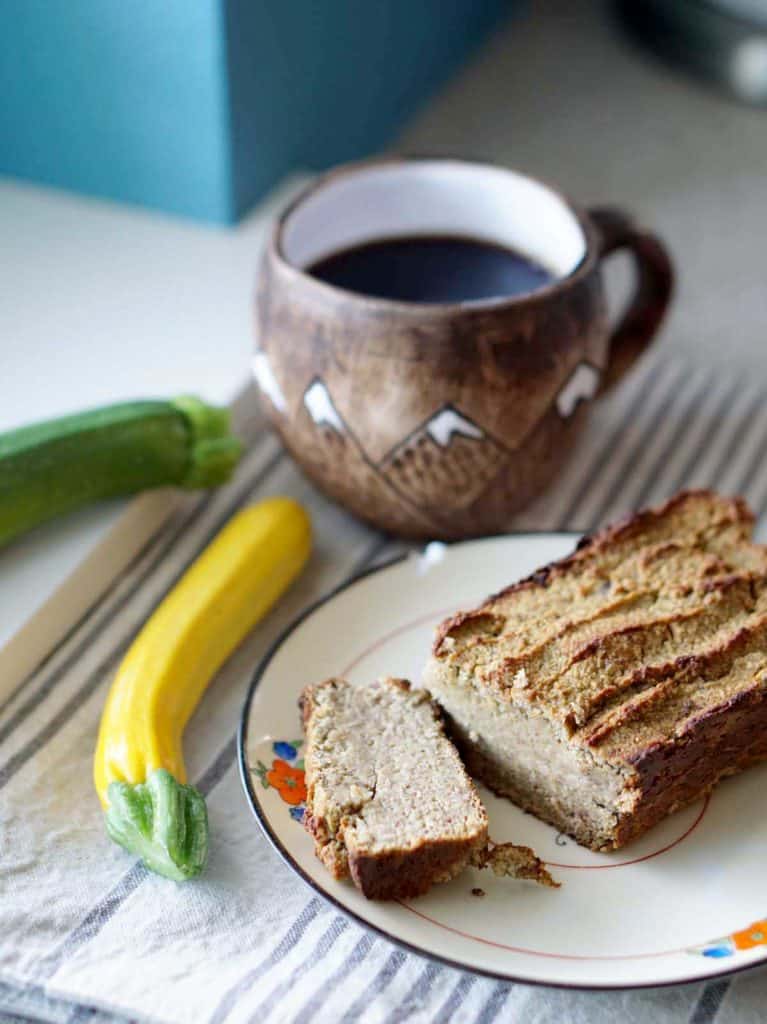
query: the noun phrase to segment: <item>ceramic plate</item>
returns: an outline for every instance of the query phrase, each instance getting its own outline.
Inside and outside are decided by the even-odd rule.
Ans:
[[[555,891],[473,870],[411,902],[369,903],[349,882],[335,882],[315,859],[311,840],[300,823],[304,795],[301,732],[296,702],[302,686],[338,674],[360,684],[387,674],[419,679],[436,623],[459,607],[467,607],[573,548],[573,535],[538,534],[487,539],[445,547],[438,544],[359,578],[309,610],[280,640],[257,671],[244,712],[240,738],[241,767],[249,800],[265,833],[283,858],[316,890],[359,921],[409,948],[452,964],[505,979],[576,987],[626,987],[668,984],[717,976],[767,960],[767,901],[764,851],[767,847],[767,817],[762,812],[767,765],[722,783],[711,798],[677,813],[628,848],[608,855],[589,852],[508,802],[483,790],[493,839],[531,845],[563,886]]]

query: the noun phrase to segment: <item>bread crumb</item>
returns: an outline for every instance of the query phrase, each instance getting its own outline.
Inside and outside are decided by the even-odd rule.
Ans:
[[[475,887],[471,889],[471,894],[476,897],[481,898],[486,895],[485,891],[479,887]]]
[[[495,875],[530,880],[547,887],[557,888],[561,885],[552,878],[545,865],[529,847],[516,845],[511,843],[495,844],[491,841],[488,846],[474,854],[472,861],[473,865],[480,868],[490,868]]]
[[[516,673],[513,678],[513,686],[516,688],[526,688],[529,684],[529,680],[525,668],[521,667]]]

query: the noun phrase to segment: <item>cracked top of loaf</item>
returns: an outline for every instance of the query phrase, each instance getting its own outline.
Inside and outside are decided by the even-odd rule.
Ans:
[[[498,699],[500,714],[505,700],[548,718],[568,742],[584,745],[611,762],[635,763],[653,748],[684,740],[708,717],[762,698],[767,687],[767,548],[752,542],[753,516],[742,499],[724,497],[708,491],[690,491],[583,539],[573,554],[494,595],[477,608],[454,615],[438,628],[432,655],[447,669],[449,665],[458,683],[486,689]]]

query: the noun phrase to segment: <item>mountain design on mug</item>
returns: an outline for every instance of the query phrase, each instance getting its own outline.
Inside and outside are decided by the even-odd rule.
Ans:
[[[600,371],[590,363],[581,362],[576,367],[559,392],[556,399],[556,404],[559,414],[564,418],[571,416],[579,402],[594,397],[598,388],[600,377]]]
[[[422,516],[426,531],[445,510],[444,494],[450,494],[450,509],[464,509],[477,502],[508,461],[509,450],[452,403],[443,404],[379,459],[370,455],[341,414],[324,379],[314,376],[300,398],[299,416],[318,439],[312,449],[303,449],[301,454],[312,476],[332,494],[351,486],[369,493],[373,488],[376,500],[390,505],[394,493],[402,504],[402,518],[412,523],[414,516]],[[600,370],[583,360],[574,368],[554,399],[557,411],[563,419],[570,418],[580,402],[596,393],[600,379]],[[253,360],[258,382],[277,408],[282,397],[267,362]]]
[[[378,468],[388,482],[403,496],[407,496],[421,508],[434,508],[434,495],[449,490],[454,497],[454,507],[467,507],[480,495],[499,470],[508,457],[505,449],[474,422],[450,404],[445,404],[413,431],[378,463]]]
[[[315,442],[311,447],[302,450],[302,462],[319,485],[332,494],[342,486],[353,486],[373,494],[375,499],[391,504],[393,496],[392,488],[373,461],[369,457],[339,411],[324,381],[316,376],[304,390],[298,414],[299,426],[302,421],[313,430]],[[401,516],[404,524],[421,515],[411,495],[396,495],[398,504],[402,507]],[[423,529],[428,532],[430,521],[423,517]]]
[[[433,441],[442,448],[449,447],[453,435],[461,435],[465,437],[480,439],[484,436],[484,431],[470,420],[458,412],[451,406],[447,405],[429,419],[424,428]]]
[[[259,387],[278,411],[284,413],[287,407],[285,397],[272,369],[267,353],[258,348],[254,353],[252,360],[252,372]]]
[[[336,407],[324,382],[316,377],[304,393],[303,400],[304,405],[315,424],[331,427],[338,433],[348,433],[346,426]]]

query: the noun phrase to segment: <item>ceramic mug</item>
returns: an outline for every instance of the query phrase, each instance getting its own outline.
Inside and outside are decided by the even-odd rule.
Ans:
[[[672,294],[672,269],[664,245],[618,209],[581,210],[547,185],[509,169],[451,159],[390,159],[345,166],[321,177],[294,200],[278,220],[264,255],[257,290],[254,372],[268,414],[291,454],[322,490],[372,525],[405,536],[450,539],[503,531],[513,514],[551,483],[571,450],[593,399],[622,375],[654,337]],[[430,304],[394,301],[349,292],[314,278],[307,270],[323,257],[369,240],[419,235],[467,236],[509,246],[547,268],[553,280],[529,294],[456,303]],[[603,258],[618,249],[628,250],[636,264],[638,286],[621,321],[611,332],[607,320],[602,277]]]

